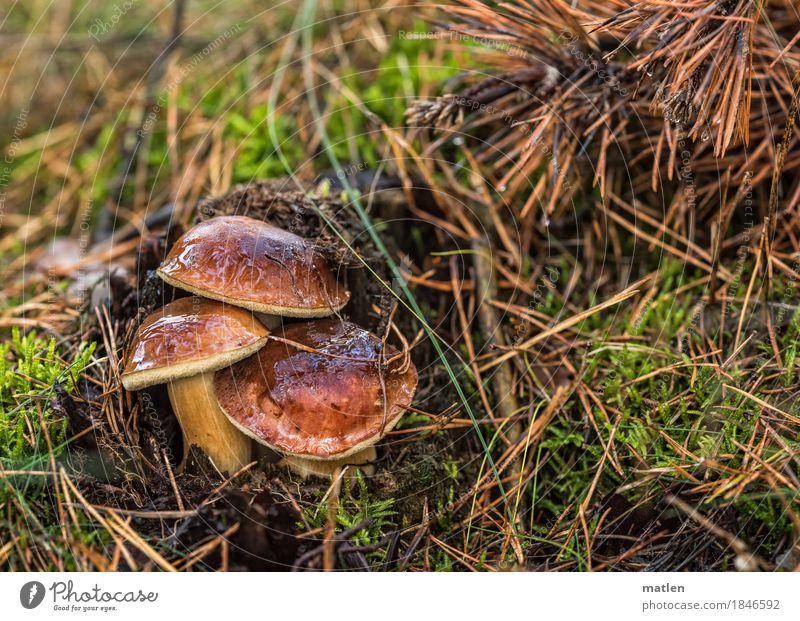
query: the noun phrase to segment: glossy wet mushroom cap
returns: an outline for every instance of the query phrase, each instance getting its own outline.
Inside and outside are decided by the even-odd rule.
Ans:
[[[171,285],[205,297],[223,301],[261,313],[291,317],[311,318],[331,315],[347,303],[350,294],[337,281],[325,260],[311,243],[296,235],[261,221],[243,216],[220,216],[196,225],[176,242],[158,271],[161,278]]]
[[[155,311],[141,324],[125,358],[122,379],[123,386],[128,390],[136,390],[228,366],[252,354],[265,344],[269,332],[250,312],[237,307],[198,297],[188,297],[176,300]]]
[[[174,301],[148,316],[139,328],[127,353],[122,378],[123,386],[129,390],[137,390],[156,384],[166,384],[173,411],[179,422],[184,436],[184,461],[191,445],[199,446],[221,472],[234,473],[248,463],[252,454],[251,440],[232,425],[217,403],[212,384],[215,371],[253,354],[267,342],[268,330],[247,310],[194,296]]]
[[[378,364],[381,341],[374,335],[352,323],[335,320],[321,320],[288,326],[273,335],[283,340],[272,340],[254,356],[215,374],[214,388],[220,406],[238,428],[258,441],[285,454],[312,460],[336,459],[346,457],[374,444],[395,425],[412,400],[417,385],[417,373],[412,363],[403,369],[403,359],[396,360],[386,367]],[[398,352],[388,345],[385,360]]]

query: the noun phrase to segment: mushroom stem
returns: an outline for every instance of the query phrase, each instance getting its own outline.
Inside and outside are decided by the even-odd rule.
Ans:
[[[287,466],[291,471],[305,479],[311,475],[326,477],[332,476],[338,469],[347,466],[357,466],[366,474],[371,474],[374,469],[371,465],[364,467],[364,465],[376,460],[377,454],[374,446],[370,446],[344,458],[323,460],[306,458],[295,455],[285,455],[280,464]]]
[[[252,452],[250,439],[233,426],[221,409],[214,394],[213,385],[214,372],[207,372],[169,382],[167,386],[172,407],[182,429],[184,441],[184,450],[183,463],[192,444],[202,449],[220,472],[232,474],[250,462]]]

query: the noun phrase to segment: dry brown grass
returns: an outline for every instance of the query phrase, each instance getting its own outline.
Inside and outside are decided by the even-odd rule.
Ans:
[[[372,5],[360,0],[339,15],[324,2],[314,18],[323,23],[310,43],[291,31],[294,12],[238,4],[224,22],[248,26],[184,75],[186,64],[223,30],[218,16],[190,3],[175,29],[175,14],[145,2],[138,10],[158,17],[140,40],[121,28],[100,47],[80,37],[58,39],[67,16],[58,11],[3,36],[10,44],[0,56],[16,86],[0,93],[6,110],[22,109],[34,75],[51,72],[50,51],[70,70],[43,82],[14,152],[17,165],[6,189],[0,245],[4,283],[0,329],[36,327],[56,336],[66,352],[90,340],[99,344],[80,391],[54,400],[69,419],[73,441],[67,453],[44,449],[36,468],[3,467],[0,478],[18,491],[20,480],[42,479],[44,495],[9,494],[1,499],[0,564],[11,569],[202,569],[611,570],[791,569],[799,565],[798,380],[794,365],[800,324],[795,286],[800,270],[796,128],[797,18],[788,2],[570,2],[521,0],[494,8],[470,0],[422,13],[473,42],[446,37],[425,46],[397,90],[409,96],[388,112],[365,94],[381,59],[411,53],[394,47],[394,32],[416,30],[404,2]],[[234,211],[264,217],[318,239],[360,295],[346,312],[411,354],[420,371],[420,392],[408,420],[382,446],[377,475],[363,482],[300,482],[263,461],[224,480],[198,455],[186,473],[173,471],[180,435],[163,394],[127,395],[119,385],[118,366],[125,344],[146,311],[175,294],[148,273],[191,220]],[[245,137],[229,132],[229,118],[274,105],[274,117],[297,122],[282,148],[301,152],[289,177],[234,190],[259,127]],[[369,148],[380,154],[367,175],[344,175],[361,193],[359,202],[344,194],[330,171],[326,139],[343,142],[337,156],[359,169]],[[115,270],[107,303],[94,309],[81,288],[55,286],[85,272]],[[73,260],[42,270],[56,234],[78,242]],[[463,77],[439,87],[437,66],[465,68]],[[143,71],[178,33],[181,42],[145,76]],[[388,118],[409,103],[412,128]],[[379,227],[385,250],[372,240],[362,214]],[[327,195],[317,184],[321,172],[334,179]],[[604,82],[593,62],[616,81]],[[146,122],[158,103],[155,126]]]

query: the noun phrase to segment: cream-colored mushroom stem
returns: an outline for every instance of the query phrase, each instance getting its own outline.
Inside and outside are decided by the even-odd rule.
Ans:
[[[304,479],[311,475],[326,477],[332,476],[338,469],[347,466],[353,466],[357,467],[366,474],[372,474],[374,467],[370,464],[378,458],[374,446],[370,446],[344,458],[323,460],[306,458],[295,455],[285,455],[281,463]]]
[[[214,372],[207,372],[168,383],[168,392],[173,409],[182,429],[184,441],[184,462],[190,446],[195,445],[202,449],[220,472],[232,474],[251,461],[252,451],[252,440],[231,424],[219,405],[214,393],[213,384]]]

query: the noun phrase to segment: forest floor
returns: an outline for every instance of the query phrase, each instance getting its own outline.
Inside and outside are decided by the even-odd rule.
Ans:
[[[683,211],[593,187],[570,211],[542,216],[548,198],[500,207],[504,186],[457,135],[442,155],[443,137],[408,124],[408,107],[446,91],[466,69],[483,75],[478,43],[433,35],[440,11],[410,7],[402,0],[282,4],[270,9],[250,0],[220,6],[207,0],[170,4],[134,0],[84,9],[72,3],[17,3],[0,24],[0,127],[6,140],[0,171],[0,567],[9,570],[235,569],[468,570],[665,570],[794,569],[800,566],[800,382],[796,367],[800,314],[796,290],[800,231],[794,205],[778,238],[768,244],[763,219],[770,195],[758,186],[742,197],[715,255],[702,197],[696,222]],[[126,344],[145,313],[176,294],[152,273],[170,244],[198,218],[244,210],[251,215],[295,228],[324,245],[343,268],[355,300],[344,313],[379,334],[393,328],[409,343],[420,381],[413,407],[380,445],[376,473],[337,481],[299,478],[266,460],[226,479],[197,452],[180,472],[173,456],[182,452],[180,432],[164,392],[125,393],[119,382],[119,364]]]

